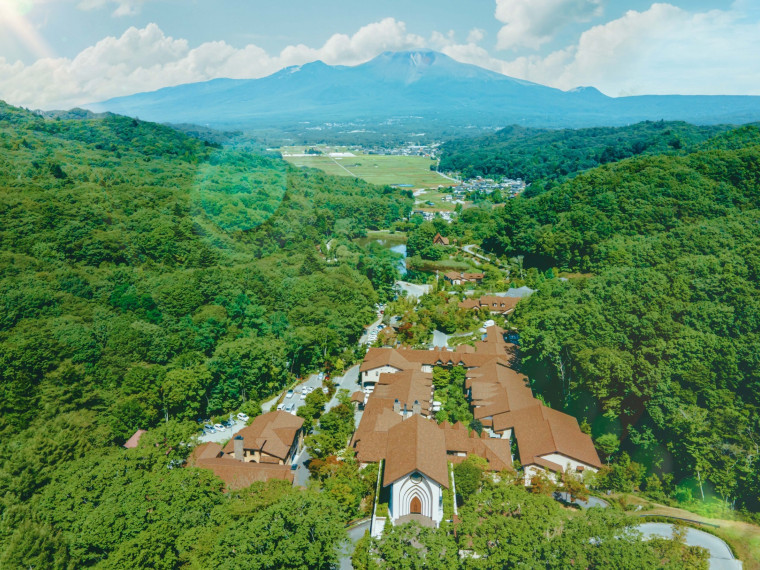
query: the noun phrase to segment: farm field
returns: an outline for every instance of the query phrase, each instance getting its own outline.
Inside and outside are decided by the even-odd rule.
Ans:
[[[418,156],[395,156],[371,155],[354,153],[356,156],[332,157],[324,155],[303,156],[305,149],[297,147],[286,147],[279,150],[285,160],[298,167],[310,167],[319,169],[331,175],[353,176],[378,185],[408,185],[408,189],[436,188],[440,185],[451,186],[452,182],[430,169],[430,165],[434,162],[429,158]],[[348,152],[343,149],[329,149],[329,152]]]

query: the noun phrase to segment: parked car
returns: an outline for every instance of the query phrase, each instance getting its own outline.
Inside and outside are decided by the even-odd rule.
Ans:
[[[223,424],[219,423],[215,423],[213,427],[218,431],[225,431],[226,429],[226,428]]]
[[[286,398],[292,398],[294,394],[294,392],[291,388],[291,390],[287,390],[289,391],[286,393]]]
[[[325,387],[322,388],[322,392],[326,395],[329,394],[329,388],[325,386]]]
[[[244,413],[241,412],[237,414],[238,419],[245,422],[246,421],[248,421],[249,417],[249,416]]]
[[[292,403],[290,403],[286,405],[284,410],[289,413],[293,413],[294,408],[294,404]]]
[[[207,423],[202,427],[207,430],[213,430],[213,425],[209,423]]]
[[[306,398],[307,392],[303,392],[302,394],[301,392],[300,398],[301,400],[305,400]]]
[[[285,404],[283,403],[281,403],[277,405],[277,411],[283,410],[285,408]]]

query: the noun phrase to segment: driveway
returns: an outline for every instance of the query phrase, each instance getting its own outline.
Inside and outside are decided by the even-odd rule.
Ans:
[[[406,291],[408,297],[416,299],[430,292],[432,286],[428,284],[423,285],[413,284],[408,282],[402,281],[397,281],[395,285],[399,290]]]
[[[440,331],[434,329],[433,333],[432,346],[438,348],[446,348],[448,345],[448,335]]]
[[[364,333],[361,336],[359,340],[359,345],[368,345],[372,344],[369,338],[370,331],[374,330],[382,326],[382,316],[381,316],[366,328]]]
[[[306,487],[310,474],[307,464],[311,457],[304,446],[301,452],[297,457],[294,463],[297,465],[294,475],[294,486]]]
[[[336,391],[332,399],[328,403],[326,407],[326,411],[330,410],[338,404],[337,395],[341,389],[347,389],[350,395],[361,388],[360,387],[358,382],[359,378],[359,371],[360,365],[357,364],[345,371],[343,376],[337,377],[333,379],[336,385]]]
[[[554,498],[559,501],[566,503],[571,503],[579,506],[583,509],[587,509],[593,507],[607,508],[609,506],[607,502],[596,497],[590,496],[585,501],[576,498],[572,500],[570,494],[566,492],[554,492]]]
[[[347,533],[350,541],[346,543],[343,548],[340,559],[340,570],[352,570],[351,558],[357,541],[364,536],[365,531],[369,530],[370,522],[372,522],[368,519],[348,529]]]
[[[689,527],[686,527],[685,543],[690,546],[700,546],[706,548],[710,554],[709,564],[710,570],[741,570],[742,562],[735,559],[732,552],[726,543],[718,537],[703,531]],[[658,537],[667,538],[672,538],[674,525],[669,523],[657,523],[651,522],[639,524],[638,528],[646,538]]]

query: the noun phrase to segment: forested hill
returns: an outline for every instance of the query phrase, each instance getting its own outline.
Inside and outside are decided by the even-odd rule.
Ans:
[[[637,157],[589,170],[535,197],[513,199],[489,221],[496,229],[484,245],[508,257],[523,256],[540,291],[518,306],[513,324],[520,328],[524,366],[546,398],[592,423],[595,438],[611,432],[621,438],[624,450],[655,479],[635,483],[683,500],[714,496],[737,507],[760,511],[760,465],[756,450],[760,437],[760,221],[760,128],[750,125],[698,144],[702,149],[683,156],[663,155]],[[535,273],[549,268],[548,277],[559,269],[593,273],[562,283]],[[613,460],[628,460],[613,451]]]
[[[624,127],[605,127],[551,130],[510,126],[490,135],[481,137],[457,139],[443,144],[440,169],[444,171],[456,171],[466,178],[478,176],[504,176],[523,179],[531,183],[541,180],[557,180],[600,165],[639,155],[670,154],[683,154],[719,133],[729,130],[730,126],[697,126],[682,122],[647,121]]]
[[[394,259],[369,257],[349,240],[369,228],[384,227],[410,211],[411,199],[395,190],[288,166],[284,161],[212,146],[165,127],[118,116],[77,120],[49,120],[0,103],[0,544],[0,567],[80,567],[96,563],[136,536],[149,521],[163,528],[143,537],[150,541],[161,535],[172,544],[177,532],[201,523],[187,519],[196,499],[208,510],[221,500],[218,481],[208,475],[167,473],[166,462],[187,452],[176,445],[189,435],[182,421],[242,408],[254,413],[257,401],[279,390],[292,376],[312,366],[352,358],[356,339],[373,315],[373,306],[395,275]],[[152,428],[161,447],[155,457],[124,459],[118,447],[138,428]],[[125,514],[131,494],[154,496],[157,512],[136,520]],[[110,493],[116,509],[96,512],[112,521],[95,523],[85,503],[93,508]],[[152,543],[133,548],[163,557],[163,550]],[[321,253],[330,238],[338,254],[328,261]],[[61,492],[71,501],[82,492],[77,508],[68,508]],[[180,502],[167,512],[162,497]],[[51,500],[41,506],[36,501],[47,492]],[[120,531],[111,525],[129,519]]]

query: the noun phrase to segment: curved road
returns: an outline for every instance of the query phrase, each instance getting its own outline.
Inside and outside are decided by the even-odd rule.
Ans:
[[[700,546],[707,549],[710,555],[709,566],[711,570],[741,570],[742,562],[735,559],[731,550],[723,540],[711,534],[687,526],[685,541],[688,546]],[[665,538],[672,538],[674,525],[669,523],[660,523],[650,522],[639,524],[638,528],[646,538],[658,537]]]

